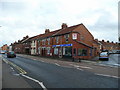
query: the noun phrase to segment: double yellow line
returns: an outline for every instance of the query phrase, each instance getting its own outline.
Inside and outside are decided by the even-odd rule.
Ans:
[[[19,74],[27,74],[27,72],[15,64],[11,62],[4,58],[3,57],[3,61],[8,64],[9,64],[15,68],[21,73]]]

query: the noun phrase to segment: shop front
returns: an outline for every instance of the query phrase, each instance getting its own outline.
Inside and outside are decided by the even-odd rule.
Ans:
[[[61,44],[59,45],[54,45],[52,46],[54,50],[54,51],[53,55],[59,57],[59,58],[68,57],[72,57],[72,44]]]

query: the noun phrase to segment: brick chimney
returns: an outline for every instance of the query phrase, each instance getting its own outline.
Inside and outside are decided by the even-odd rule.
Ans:
[[[109,43],[109,41],[106,42]]]
[[[29,38],[28,34],[26,37],[27,38]]]
[[[19,43],[22,41],[18,40],[18,44]]]
[[[104,42],[104,40],[101,41]]]
[[[45,34],[49,33],[50,31],[51,30],[47,29],[45,30]]]
[[[98,39],[96,39],[94,40],[98,42]]]
[[[62,23],[61,28],[64,29],[68,27],[66,23]]]

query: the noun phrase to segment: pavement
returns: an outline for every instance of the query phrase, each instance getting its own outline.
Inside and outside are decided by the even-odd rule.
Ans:
[[[12,89],[17,88],[28,88],[32,89],[32,87],[26,82],[24,78],[19,75],[10,65],[5,63],[6,62],[2,62],[2,77],[3,75],[2,80],[2,87],[3,89],[8,88],[12,88],[10,89],[14,88]],[[0,61],[1,63],[1,59]]]

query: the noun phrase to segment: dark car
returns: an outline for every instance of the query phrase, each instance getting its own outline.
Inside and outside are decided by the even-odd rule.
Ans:
[[[12,57],[10,58],[16,57],[16,56],[15,52],[11,51],[9,52],[7,52],[7,57],[9,58]]]
[[[116,54],[120,54],[120,51],[116,51]]]

